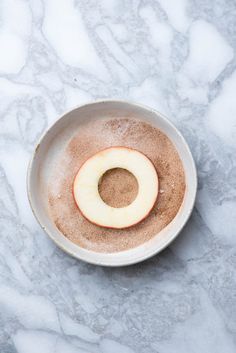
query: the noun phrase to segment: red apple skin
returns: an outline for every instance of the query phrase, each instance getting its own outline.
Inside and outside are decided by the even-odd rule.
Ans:
[[[92,156],[86,159],[82,164],[78,170],[74,178],[72,190],[72,193],[75,204],[82,215],[83,217],[91,223],[97,226],[102,228],[120,230],[124,229],[128,229],[140,223],[148,217],[154,208],[158,197],[159,191],[159,182],[158,184],[158,188],[156,192],[156,195],[155,200],[152,207],[151,208],[147,213],[147,214],[142,217],[139,221],[128,226],[122,227],[115,227],[102,225],[92,221],[85,215],[78,205],[75,198],[74,191],[74,186],[76,177],[82,167],[88,160],[94,156],[93,154]],[[97,153],[101,153],[107,150],[108,149],[121,149],[119,148],[137,151],[143,154],[151,162],[156,172],[156,169],[150,158],[143,153],[133,148],[122,146],[110,146],[112,147],[108,147],[102,150],[97,152]]]

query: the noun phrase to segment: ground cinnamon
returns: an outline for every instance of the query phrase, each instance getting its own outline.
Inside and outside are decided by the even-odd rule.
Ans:
[[[71,140],[54,167],[52,172],[48,192],[48,200],[49,212],[57,227],[68,239],[82,247],[99,252],[116,252],[135,247],[149,240],[164,228],[176,215],[182,203],[185,191],[185,178],[182,163],[175,148],[166,135],[156,128],[145,122],[131,118],[111,118],[87,123],[80,127]],[[159,193],[157,201],[153,210],[149,216],[139,224],[128,229],[120,230],[105,229],[92,224],[83,217],[75,204],[72,193],[73,180],[81,164],[88,158],[100,150],[113,146],[124,146],[134,148],[142,152],[151,159],[157,170],[159,181]],[[138,188],[136,179],[129,172],[119,169],[109,171],[103,177],[99,186],[99,192],[104,201],[114,207],[122,207],[130,203],[135,198]]]

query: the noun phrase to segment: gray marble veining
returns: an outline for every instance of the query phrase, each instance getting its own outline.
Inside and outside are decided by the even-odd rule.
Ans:
[[[234,353],[236,349],[236,156],[236,61],[236,4],[234,0],[99,0],[2,0],[0,4],[0,215],[1,229],[0,256],[0,351],[4,353],[86,353],[190,353]],[[199,185],[196,206],[188,224],[176,241],[161,254],[141,264],[127,268],[113,269],[96,267],[78,261],[65,254],[52,243],[39,227],[32,214],[27,200],[25,184],[27,164],[34,145],[41,134],[64,111],[74,106],[98,98],[124,98],[150,105],[168,116],[185,136],[193,152],[198,167]]]

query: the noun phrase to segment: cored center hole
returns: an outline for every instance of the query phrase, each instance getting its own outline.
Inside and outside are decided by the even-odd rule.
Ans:
[[[109,170],[105,173],[100,180],[98,188],[101,197],[105,203],[113,207],[119,208],[127,206],[133,202],[137,195],[138,191],[138,183],[134,175],[128,171],[124,169],[120,168],[115,168]]]

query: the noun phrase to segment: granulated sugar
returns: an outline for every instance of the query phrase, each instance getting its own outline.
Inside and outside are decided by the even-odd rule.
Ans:
[[[112,118],[87,123],[78,130],[54,166],[48,191],[48,200],[49,212],[58,229],[70,240],[82,247],[99,252],[116,252],[135,247],[149,240],[169,224],[176,215],[182,203],[185,191],[185,179],[183,167],[177,152],[170,140],[161,131],[142,121],[130,118]],[[92,224],[82,216],[75,203],[72,192],[73,180],[82,163],[94,154],[103,149],[112,146],[122,146],[135,148],[150,158],[157,170],[159,181],[159,194],[154,208],[150,215],[142,222],[128,229],[121,230],[107,229]],[[125,170],[115,169],[105,174],[99,186],[99,192],[104,201],[114,207],[122,207],[132,202],[138,191],[137,180]]]

